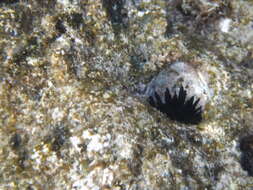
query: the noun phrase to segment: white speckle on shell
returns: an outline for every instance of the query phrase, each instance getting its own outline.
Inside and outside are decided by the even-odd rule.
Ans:
[[[80,138],[79,138],[75,136],[71,137],[70,136],[70,141],[75,149],[76,150],[79,152],[81,151],[81,147],[80,149],[79,144],[81,144],[81,142]]]
[[[90,142],[87,145],[87,153],[89,157],[92,157],[93,155],[93,153],[99,153],[103,154],[103,153],[105,150],[105,148],[109,147],[111,138],[111,135],[109,134],[102,136],[98,134],[94,134],[94,135],[89,132],[90,131],[84,130],[86,131],[83,131],[82,137],[84,140],[88,140]]]
[[[53,120],[57,121],[61,121],[64,116],[64,111],[62,111],[58,108],[60,107],[56,107],[54,110],[53,108],[52,115]]]
[[[116,138],[117,146],[121,147],[123,147],[119,149],[118,153],[120,158],[125,159],[131,159],[133,155],[133,147],[131,143],[129,143],[129,142],[125,137],[124,135],[118,135]]]
[[[221,31],[225,33],[228,33],[230,28],[230,25],[232,20],[228,18],[224,18],[220,20],[219,26]]]
[[[91,136],[89,144],[87,146],[87,151],[89,152],[93,151],[97,152],[101,150],[102,148],[103,150],[103,143],[101,141],[101,136],[99,135],[94,135],[92,136]]]

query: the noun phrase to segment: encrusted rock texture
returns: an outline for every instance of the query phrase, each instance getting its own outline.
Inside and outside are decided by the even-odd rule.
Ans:
[[[207,189],[220,190],[249,190],[253,188],[253,39],[253,1],[249,0],[81,0],[1,0],[0,5],[0,190],[9,190],[176,190]],[[188,125],[173,121],[148,103],[146,94],[150,84],[157,78],[172,77],[167,69],[174,63],[182,63],[186,65],[182,75],[189,81],[201,81],[189,87],[191,96],[205,97],[203,105],[202,121],[196,125]],[[156,80],[157,85],[163,86]]]

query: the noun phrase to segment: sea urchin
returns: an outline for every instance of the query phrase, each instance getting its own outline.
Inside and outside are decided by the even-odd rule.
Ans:
[[[152,96],[149,97],[149,103],[163,113],[167,115],[170,119],[178,121],[182,123],[189,124],[197,124],[201,122],[202,118],[202,110],[201,106],[197,107],[198,104],[200,100],[199,97],[195,102],[194,100],[194,96],[193,96],[188,99],[187,98],[187,93],[185,89],[181,85],[178,95],[175,92],[174,96],[171,95],[169,89],[167,88],[165,92],[164,104],[161,98],[156,91],[154,94],[154,97]]]

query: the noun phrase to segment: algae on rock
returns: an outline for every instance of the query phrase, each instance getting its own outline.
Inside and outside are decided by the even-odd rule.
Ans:
[[[143,0],[121,0],[116,3],[109,0],[62,0],[44,1],[40,0],[20,1],[0,2],[0,174],[0,189],[74,189],[78,190],[113,189],[121,190],[190,189],[251,189],[252,181],[241,161],[243,157],[239,145],[239,139],[252,130],[253,98],[252,94],[253,90],[252,64],[253,60],[252,29],[253,5],[252,1],[234,0],[230,1],[190,0],[157,1]],[[161,71],[177,61],[190,63],[197,69],[203,68],[208,78],[208,86],[212,91],[212,95],[205,107],[203,121],[198,125],[185,125],[172,121],[149,106],[143,93],[152,79]]]

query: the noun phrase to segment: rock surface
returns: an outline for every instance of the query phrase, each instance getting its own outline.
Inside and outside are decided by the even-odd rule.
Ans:
[[[252,189],[252,158],[247,155],[252,154],[252,143],[247,134],[252,133],[253,123],[253,4],[252,0],[173,0],[169,1],[161,0],[84,0],[5,0],[0,3],[0,189],[7,190],[21,189],[28,190],[54,189],[69,190],[126,190],[209,189],[220,190],[243,189],[248,190]],[[208,102],[205,106],[203,122],[198,125],[185,125],[170,120],[149,105],[143,94],[151,81],[162,71],[175,62],[188,62],[197,70],[206,72],[208,79],[208,87],[212,93]]]

